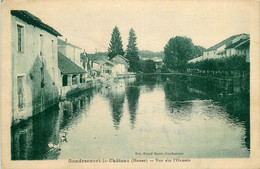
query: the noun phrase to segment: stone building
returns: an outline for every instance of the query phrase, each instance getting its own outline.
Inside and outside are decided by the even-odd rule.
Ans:
[[[62,35],[61,34],[43,22],[38,18],[27,11],[21,10],[11,10],[11,44],[12,66],[12,122],[15,123],[23,119],[26,119],[48,108],[58,102],[59,92],[59,88],[61,85],[59,78],[58,60],[57,53],[57,37]]]

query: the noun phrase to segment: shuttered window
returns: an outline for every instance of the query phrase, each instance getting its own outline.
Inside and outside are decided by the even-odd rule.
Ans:
[[[24,108],[24,84],[23,86],[24,80],[24,76],[18,76],[17,79],[17,86],[18,102],[18,109],[21,110]]]
[[[20,25],[17,25],[17,29],[18,39],[17,43],[18,41],[18,52],[24,53],[24,27]]]
[[[43,35],[40,34],[40,56],[43,56]]]

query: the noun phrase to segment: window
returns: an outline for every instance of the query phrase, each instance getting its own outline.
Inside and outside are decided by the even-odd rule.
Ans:
[[[68,79],[67,75],[63,75],[62,80],[62,82],[63,86],[67,86],[68,84]]]
[[[80,74],[80,83],[85,83],[85,80],[82,74]]]
[[[18,76],[17,79],[17,86],[18,102],[18,109],[21,110],[24,108],[24,84],[23,86],[24,80],[24,76]]]
[[[73,75],[72,78],[72,85],[76,85],[77,83],[77,75]]]
[[[43,56],[43,35],[40,34],[40,56]]]
[[[24,27],[20,25],[17,25],[18,40],[18,52],[24,53]]]

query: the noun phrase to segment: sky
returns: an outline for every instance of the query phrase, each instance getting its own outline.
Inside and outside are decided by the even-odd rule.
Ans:
[[[102,52],[107,51],[113,28],[118,25],[122,38],[125,51],[128,41],[129,31],[131,27],[135,30],[137,38],[137,43],[139,50],[150,50],[155,52],[162,51],[170,38],[177,36],[185,36],[191,38],[194,44],[208,48],[225,39],[235,34],[246,33],[250,33],[250,5],[245,2],[220,1],[216,2],[204,1],[172,1],[168,0],[162,1],[156,0],[146,1],[148,0],[130,1],[124,0],[92,1],[74,0],[76,1],[54,1],[20,0],[12,4],[12,9],[20,9],[27,10],[41,19],[45,23],[51,26],[63,35],[62,39],[67,38],[68,41],[84,49],[87,53]]]

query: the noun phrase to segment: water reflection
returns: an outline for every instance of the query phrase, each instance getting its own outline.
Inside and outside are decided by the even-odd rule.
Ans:
[[[138,86],[139,84],[135,82],[136,83],[128,83],[131,85],[127,88],[126,95],[128,103],[128,111],[130,115],[130,123],[131,123],[130,125],[132,129],[135,127],[136,116],[136,112],[138,107],[139,98],[140,94],[140,87]]]
[[[149,151],[184,153],[184,157],[194,158],[249,157],[250,147],[249,95],[242,92],[236,93],[234,89],[233,83],[204,79],[170,76],[138,76],[137,78],[127,79],[121,79],[92,90],[88,90],[77,97],[72,97],[62,101],[51,109],[17,125],[12,127],[11,133],[12,145],[11,152],[13,160],[67,159],[72,158],[137,158],[134,152],[151,152]],[[140,158],[152,158],[148,156],[137,157]]]
[[[76,98],[68,98],[68,100],[63,101],[42,113],[41,113],[26,121],[24,121],[17,125],[12,127],[11,132],[12,136],[11,138],[12,144],[11,150],[12,160],[29,160],[52,159],[56,159],[59,157],[61,144],[64,142],[68,142],[66,136],[69,129],[74,124],[79,122],[79,117],[83,115],[82,111],[90,104],[91,99],[93,96],[93,92],[90,90],[83,93],[80,97]]]
[[[172,77],[164,84],[164,90],[166,98],[167,98],[165,103],[167,108],[169,111],[169,115],[174,121],[179,120],[192,120],[190,114],[199,113],[199,117],[205,120],[210,117],[210,118],[214,118],[214,123],[217,119],[221,121],[225,121],[230,124],[234,126],[241,126],[245,127],[243,132],[245,133],[244,139],[244,143],[249,151],[250,147],[250,122],[249,97],[248,93],[241,92],[237,93],[233,92],[235,87],[230,85],[235,84],[225,81],[220,81],[213,79],[204,79],[181,77]]]
[[[124,84],[121,80],[120,82],[114,84],[110,84],[108,87],[108,89],[109,91],[107,96],[109,100],[111,112],[112,113],[112,117],[114,124],[115,129],[119,130],[120,121],[123,115],[123,107],[125,99],[125,82]]]

